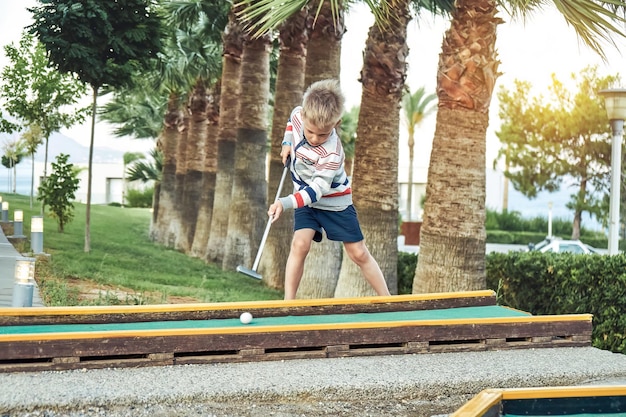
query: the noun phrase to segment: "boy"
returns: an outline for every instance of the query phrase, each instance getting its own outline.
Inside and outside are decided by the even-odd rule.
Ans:
[[[303,95],[303,104],[293,110],[287,125],[282,145],[281,156],[284,164],[291,157],[290,167],[295,190],[293,194],[279,199],[269,207],[268,215],[273,217],[272,222],[276,221],[284,210],[294,208],[294,234],[286,267],[284,300],[295,299],[303,272],[305,259],[309,252],[313,240],[321,241],[323,228],[329,240],[342,241],[350,259],[358,265],[366,279],[378,295],[391,295],[378,264],[367,249],[352,200],[350,182],[344,169],[344,153],[340,139],[335,129],[340,123],[344,105],[344,99],[338,81],[330,79],[314,82]]]

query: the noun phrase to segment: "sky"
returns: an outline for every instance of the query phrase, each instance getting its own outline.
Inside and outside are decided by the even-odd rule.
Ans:
[[[618,74],[626,68],[626,58],[620,51],[626,52],[626,39],[616,39],[617,47],[604,43],[604,50],[608,58],[606,62],[586,46],[579,42],[573,28],[567,25],[555,8],[545,6],[542,11],[532,14],[525,22],[513,20],[503,12],[498,16],[506,22],[498,26],[496,46],[501,63],[499,67],[501,74],[497,80],[490,109],[490,123],[487,133],[487,167],[492,167],[498,151],[499,143],[495,134],[499,126],[497,92],[501,86],[512,90],[514,80],[529,81],[534,87],[534,94],[540,94],[550,85],[552,73],[567,84],[571,74],[579,72],[588,65],[597,65],[601,76]],[[436,92],[436,71],[443,37],[449,21],[424,14],[421,18],[410,23],[408,41],[409,49],[407,82],[412,91],[424,86],[427,92]],[[356,3],[346,15],[346,32],[343,37],[341,84],[346,97],[346,109],[359,105],[361,97],[361,86],[358,80],[362,64],[362,53],[373,18],[365,5]],[[30,24],[30,14],[25,8],[36,5],[36,0],[0,0],[0,46],[19,41],[22,28]],[[435,114],[425,120],[416,133],[415,161],[414,165],[416,174],[426,175],[435,127]],[[96,146],[111,147],[125,151],[139,151],[146,152],[154,146],[152,141],[113,137],[110,126],[104,123],[97,123]],[[90,122],[61,132],[88,147],[90,133]],[[408,152],[403,152],[402,147],[407,145],[403,129],[401,129],[399,166],[401,172],[406,172],[408,165]],[[0,52],[0,68],[6,64],[3,48]],[[84,101],[89,104],[89,97]]]

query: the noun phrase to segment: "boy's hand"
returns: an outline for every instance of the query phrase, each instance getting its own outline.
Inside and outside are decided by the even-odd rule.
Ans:
[[[291,145],[287,144],[284,141],[281,150],[280,154],[284,167],[287,163],[287,161],[290,156],[291,152]]]
[[[272,204],[269,208],[268,210],[268,214],[272,219],[272,223],[276,221],[279,218],[283,211],[283,207],[281,202],[278,200]]]

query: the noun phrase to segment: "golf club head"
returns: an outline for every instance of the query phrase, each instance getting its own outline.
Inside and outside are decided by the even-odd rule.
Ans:
[[[237,271],[255,279],[261,280],[263,278],[260,274],[253,270],[240,265],[236,268]]]

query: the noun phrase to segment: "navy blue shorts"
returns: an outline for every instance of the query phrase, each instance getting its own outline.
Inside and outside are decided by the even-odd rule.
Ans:
[[[351,243],[360,241],[364,238],[359,224],[356,211],[352,204],[343,211],[330,211],[313,208],[306,206],[295,210],[294,219],[294,230],[307,229],[312,229],[316,232],[313,240],[319,243],[322,239],[322,229],[326,232],[327,238],[331,240]]]

